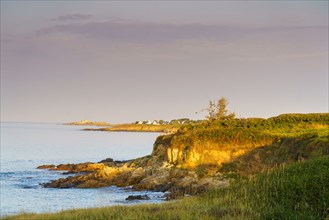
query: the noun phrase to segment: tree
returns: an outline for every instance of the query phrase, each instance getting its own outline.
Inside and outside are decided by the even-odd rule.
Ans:
[[[225,120],[233,119],[235,118],[235,114],[233,113],[229,113],[227,109],[228,101],[226,98],[223,97],[217,101],[217,103],[214,101],[209,101],[209,106],[206,110],[208,111],[208,116],[205,117],[210,121],[218,120],[222,121]]]
[[[216,119],[216,107],[215,102],[209,101],[209,107],[205,110],[207,110],[209,115],[205,117],[210,121],[212,121]]]

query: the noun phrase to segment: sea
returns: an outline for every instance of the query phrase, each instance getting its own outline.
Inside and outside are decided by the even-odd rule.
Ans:
[[[36,169],[37,166],[45,164],[51,164],[93,162],[97,162],[107,158],[112,158],[115,160],[126,160],[140,157],[151,154],[154,142],[159,133],[114,132],[92,131],[83,131],[83,126],[70,126],[52,123],[19,123],[1,122],[1,156],[0,179],[0,217],[21,213],[30,213],[57,212],[63,210],[81,208],[99,207],[115,205],[128,205],[142,203],[153,203],[164,202],[163,193],[147,191],[141,191],[137,192],[128,187],[122,188],[112,186],[93,189],[78,189],[74,188],[66,189],[44,188],[42,184],[59,178],[68,177],[61,172]],[[130,195],[146,195],[150,196],[151,200],[143,201],[126,201],[125,199]]]

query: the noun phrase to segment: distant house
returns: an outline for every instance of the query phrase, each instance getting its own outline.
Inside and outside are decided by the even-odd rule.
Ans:
[[[140,124],[155,125],[162,125],[169,124],[169,123],[168,121],[160,120],[149,120],[145,121],[135,121],[134,124]]]
[[[145,121],[137,121],[133,124],[141,124],[154,125],[167,124],[168,122],[161,120],[149,120]]]

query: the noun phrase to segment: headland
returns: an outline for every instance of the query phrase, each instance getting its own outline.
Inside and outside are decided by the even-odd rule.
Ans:
[[[115,161],[110,158],[94,163],[50,165],[41,165],[39,169],[64,170],[64,174],[74,174],[76,175],[45,183],[43,187],[66,188],[89,188],[113,185],[120,186],[130,186],[136,190],[150,190],[166,192],[167,200],[185,198],[174,202],[157,205],[148,205],[129,207],[110,207],[106,208],[66,211],[56,214],[13,216],[17,219],[37,219],[41,217],[46,217],[50,219],[60,219],[64,216],[71,218],[78,216],[82,219],[97,218],[101,216],[111,219],[128,219],[138,216],[142,218],[182,219],[201,218],[216,219],[220,218],[231,219],[301,218],[305,216],[316,219],[325,219],[329,217],[328,209],[329,199],[329,113],[315,113],[313,114],[285,114],[266,119],[256,118],[215,120],[194,124],[181,125],[174,133],[159,136],[154,143],[152,154],[147,156],[127,161]]]

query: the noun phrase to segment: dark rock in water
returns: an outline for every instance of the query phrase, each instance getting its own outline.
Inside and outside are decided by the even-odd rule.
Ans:
[[[80,171],[82,172],[76,171],[66,171],[68,172],[63,172],[60,174],[67,175],[75,174],[82,175],[86,175],[90,173],[92,173],[92,171]]]
[[[167,184],[162,184],[155,186],[154,191],[163,192],[165,192],[169,190],[173,185],[173,183],[169,183]]]
[[[68,182],[56,181],[52,181],[48,183],[44,183],[41,185],[45,188],[71,188],[75,187],[76,184],[73,182]],[[62,180],[64,179],[59,179]]]
[[[125,199],[129,201],[136,200],[150,200],[150,197],[146,195],[139,195],[133,196],[135,195],[130,195]]]
[[[99,162],[97,163],[104,163],[113,162],[115,161],[111,158],[107,158],[103,160],[102,160]]]
[[[50,165],[41,165],[36,168],[38,169],[52,169],[56,167],[56,166],[52,164]]]
[[[61,184],[60,188],[72,188],[76,185],[73,183],[65,183]]]
[[[62,172],[63,175],[67,175],[79,173],[75,171],[68,171],[66,172]]]

